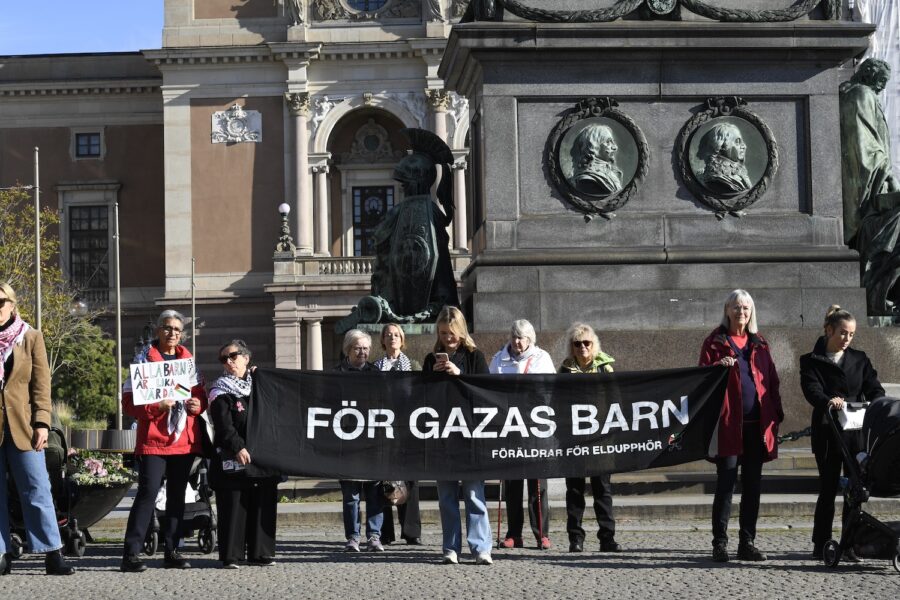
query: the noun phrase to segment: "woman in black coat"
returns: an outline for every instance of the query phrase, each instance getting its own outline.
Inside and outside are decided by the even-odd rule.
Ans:
[[[208,411],[215,429],[214,445],[216,450],[210,466],[210,482],[216,493],[218,512],[219,556],[224,569],[237,569],[237,563],[247,557],[249,564],[265,566],[274,564],[277,509],[277,477],[256,473],[249,475],[246,468],[253,461],[246,444],[247,409],[253,401],[251,372],[249,366],[251,352],[243,340],[233,340],[219,349],[219,360],[224,366],[224,374],[213,383],[209,395],[210,403]]]
[[[839,410],[848,402],[871,401],[886,394],[866,353],[851,348],[850,344],[856,332],[856,321],[850,313],[836,305],[829,308],[825,320],[825,335],[819,338],[812,353],[801,356],[800,362],[802,391],[806,399],[813,407],[811,430],[812,444],[820,476],[820,490],[815,512],[813,536],[813,557],[821,560],[824,544],[831,538],[835,496],[837,492],[842,465],[842,455],[833,438],[825,410]],[[854,457],[860,448],[859,431],[842,431],[845,442]],[[852,550],[845,555],[845,559],[855,560]]]

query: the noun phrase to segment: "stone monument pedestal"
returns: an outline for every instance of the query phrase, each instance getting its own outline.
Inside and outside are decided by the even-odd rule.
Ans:
[[[866,311],[865,292],[860,287],[858,255],[843,244],[838,87],[852,72],[852,60],[866,50],[872,25],[839,21],[809,20],[780,23],[743,23],[631,21],[590,24],[543,24],[512,20],[455,25],[439,72],[448,87],[469,98],[474,214],[473,261],[465,273],[463,297],[476,331],[505,331],[515,318],[527,318],[540,330],[563,330],[574,320],[584,320],[602,331],[665,330],[714,326],[721,318],[723,301],[730,290],[745,287],[756,299],[761,327],[820,327],[826,308],[835,302],[862,317]],[[573,205],[576,154],[560,126],[585,99],[598,99],[632,122],[639,136],[613,127],[618,148],[613,171],[619,171],[623,191],[606,198],[590,197],[581,205]],[[743,129],[750,189],[723,198],[719,206],[704,196],[713,187],[703,171],[701,134],[710,130],[704,121],[741,112],[757,125]],[[718,101],[724,112],[708,112]]]

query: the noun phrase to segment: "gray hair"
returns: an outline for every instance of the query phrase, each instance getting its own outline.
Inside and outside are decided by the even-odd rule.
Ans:
[[[536,334],[533,326],[527,319],[521,319],[514,321],[510,330],[510,343],[515,338],[527,338],[529,341],[529,346],[536,345]]]
[[[729,308],[736,303],[745,301],[750,304],[751,312],[750,319],[747,328],[748,332],[754,334],[758,333],[757,315],[754,302],[750,294],[746,290],[740,289],[734,289],[728,296],[725,302],[723,312],[723,318],[720,324],[726,328],[730,328],[730,323]]]
[[[221,357],[223,350],[232,346],[236,348],[238,352],[242,355],[247,356],[248,360],[252,358],[252,352],[249,348],[244,340],[240,339],[233,339],[220,347],[218,353]]]
[[[361,339],[366,339],[369,343],[371,349],[371,336],[367,333],[358,329],[351,329],[345,334],[342,347],[343,355],[349,356],[350,349]]]
[[[185,318],[182,314],[175,310],[167,309],[162,312],[159,316],[157,320],[157,327],[163,327],[166,321],[170,319],[176,319],[181,322],[183,328],[185,322]]]

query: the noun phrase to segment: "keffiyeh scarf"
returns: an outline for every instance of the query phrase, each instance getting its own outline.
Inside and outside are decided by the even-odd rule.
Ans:
[[[390,371],[411,371],[412,369],[410,359],[402,352],[401,352],[391,368]],[[388,361],[388,357],[383,357],[374,363],[380,372],[384,370],[384,366]]]
[[[4,364],[11,354],[15,346],[21,343],[24,336],[30,327],[17,313],[13,318],[12,323],[5,329],[0,332],[0,383],[5,383],[6,374]]]
[[[210,390],[208,396],[210,402],[214,401],[219,395],[225,394],[229,394],[239,398],[250,396],[252,388],[252,376],[248,370],[245,380],[229,374],[224,374],[214,381]]]

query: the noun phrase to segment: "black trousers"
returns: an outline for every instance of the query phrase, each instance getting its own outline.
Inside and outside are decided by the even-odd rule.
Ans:
[[[218,513],[218,535],[219,557],[221,561],[240,561],[246,557],[251,560],[275,557],[275,542],[277,511],[277,479],[260,479],[247,481],[247,486],[241,489],[217,489],[216,494]]]
[[[844,465],[839,447],[831,432],[826,430],[815,438],[812,445],[819,473],[819,493],[816,505],[812,538],[814,545],[820,546],[832,538],[832,527],[835,509],[835,498],[838,492],[840,476]],[[861,431],[842,432],[842,437],[850,452],[851,456],[855,456],[862,446],[862,436]],[[842,523],[845,523],[848,515],[847,504],[843,503]]]
[[[728,540],[727,529],[732,507],[732,497],[740,466],[742,490],[740,505],[739,528],[739,539],[741,543],[752,542],[756,536],[756,525],[759,511],[762,469],[764,454],[764,444],[758,421],[743,423],[743,454],[739,456],[720,457],[716,459],[717,473],[717,480],[712,512],[713,545],[721,544],[727,545]]]
[[[613,539],[615,534],[615,525],[612,500],[610,478],[608,474],[589,477],[594,499],[593,507],[598,524],[598,531],[597,536],[601,541]],[[567,531],[570,542],[583,542],[585,538],[585,531],[582,527],[582,520],[585,508],[585,478],[566,478],[566,493]]]
[[[160,525],[163,543],[167,551],[177,550],[178,536],[184,515],[185,493],[194,455],[141,455],[137,457],[138,471],[138,487],[127,523],[124,544],[124,554],[137,556],[141,551],[153,516],[156,498],[165,476],[166,482],[166,517]]]
[[[421,522],[419,502],[419,489],[417,483],[408,481],[409,496],[406,503],[397,506],[398,519],[400,525],[401,539],[421,538]],[[391,543],[396,541],[392,505],[386,501],[383,511],[384,518],[381,531],[381,543]]]
[[[530,526],[535,539],[539,541],[541,537],[549,537],[550,508],[548,499],[547,480],[540,480],[540,504],[537,493],[538,479],[528,479],[528,509]],[[521,480],[508,480],[503,483],[503,492],[506,500],[507,516],[507,538],[521,538],[524,520],[524,513],[522,505],[524,484]]]

